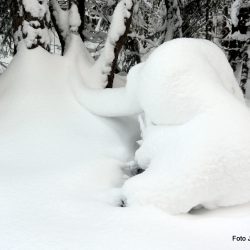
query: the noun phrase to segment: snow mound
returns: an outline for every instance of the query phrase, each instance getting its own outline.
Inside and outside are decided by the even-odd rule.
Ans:
[[[141,82],[138,93],[139,100],[148,121],[144,132],[142,145],[136,153],[136,162],[142,168],[148,168],[145,172],[127,181],[123,189],[126,200],[128,206],[135,205],[146,205],[151,204],[171,213],[185,213],[200,205],[206,208],[211,209],[223,206],[232,206],[250,201],[250,157],[249,153],[250,147],[250,113],[244,102],[242,95],[228,63],[220,50],[210,43],[196,40],[177,40],[164,45],[155,52],[141,68],[136,76]]]
[[[24,198],[26,203],[38,201],[41,197],[33,196],[34,189],[42,195],[49,195],[49,190],[53,193],[57,193],[58,197],[68,194],[70,185],[83,187],[82,181],[90,190],[94,186],[101,186],[105,189],[119,186],[123,180],[123,174],[121,170],[119,161],[123,162],[131,159],[137,146],[136,141],[138,130],[134,118],[126,118],[110,119],[97,117],[86,110],[75,100],[75,96],[72,91],[71,83],[81,75],[75,64],[75,60],[82,66],[81,70],[86,74],[88,69],[82,62],[77,60],[72,52],[78,48],[68,51],[66,57],[51,55],[41,48],[30,50],[21,47],[7,70],[0,78],[0,180],[0,190],[5,190],[6,194],[11,190],[21,198],[17,200],[22,200],[24,191],[31,196],[30,202]],[[92,180],[93,172],[84,167],[88,177],[84,178],[85,174],[82,174],[82,167],[88,165],[87,161],[96,170],[95,181]],[[0,199],[1,208],[10,201],[4,201],[6,196],[1,192]],[[69,184],[70,176],[79,176]],[[87,52],[82,50],[82,55]]]
[[[170,213],[185,213],[200,205],[210,209],[222,206],[232,206],[250,201],[250,157],[249,153],[250,147],[250,114],[231,68],[223,52],[214,44],[205,40],[193,39],[176,39],[161,46],[152,53],[147,61],[134,67],[129,73],[126,88],[112,90],[92,90],[84,87],[82,91],[80,101],[96,114],[107,116],[116,116],[137,113],[143,110],[145,118],[142,144],[135,157],[136,165],[147,171],[128,180],[124,185],[123,192],[127,206],[140,205],[155,205]]]
[[[136,67],[127,78],[134,85],[138,82],[136,91],[141,108],[145,113],[146,119],[149,119],[151,123],[158,125],[167,125],[182,124],[190,120],[198,114],[204,113],[211,107],[215,107],[221,100],[226,95],[234,96],[244,103],[243,95],[233,74],[233,72],[223,52],[214,44],[206,40],[194,39],[177,39],[166,43],[155,50],[146,62]]]
[[[250,123],[249,111],[242,109],[241,105],[235,104],[212,114],[202,115],[196,118],[184,125],[174,126],[148,126],[144,132],[143,142],[141,147],[136,153],[135,159],[140,168],[146,169],[146,171],[128,180],[123,188],[124,195],[128,206],[141,205],[153,205],[159,207],[168,212],[176,214],[189,212],[193,208],[199,205],[209,209],[213,209],[219,207],[236,205],[250,201],[250,186],[249,182],[250,174],[250,159],[249,155],[250,137],[248,128]]]

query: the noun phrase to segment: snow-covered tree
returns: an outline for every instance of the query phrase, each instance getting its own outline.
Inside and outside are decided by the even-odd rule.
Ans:
[[[14,36],[15,46],[16,48],[20,42],[23,42],[27,48],[35,48],[39,46],[43,47],[44,49],[49,50],[50,38],[50,31],[49,33],[50,25],[50,19],[49,4],[48,0],[15,0],[12,7],[13,7],[12,11],[13,15],[13,24],[12,22]]]

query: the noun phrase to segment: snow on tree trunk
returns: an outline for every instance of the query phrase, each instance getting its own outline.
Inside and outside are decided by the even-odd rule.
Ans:
[[[23,41],[27,48],[30,49],[40,46],[49,51],[50,37],[49,31],[50,27],[50,15],[48,3],[48,0],[15,0],[15,6],[13,11],[17,13],[14,17],[13,26],[15,45],[15,52],[17,49],[17,47],[20,42]]]

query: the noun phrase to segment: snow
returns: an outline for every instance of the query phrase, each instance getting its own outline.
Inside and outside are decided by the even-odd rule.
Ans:
[[[129,115],[143,111],[145,115],[145,122],[142,145],[136,153],[135,161],[139,168],[146,169],[145,172],[128,180],[124,185],[123,190],[124,200],[127,206],[137,206],[154,205],[172,214],[186,213],[198,205],[211,209],[241,204],[250,201],[250,158],[249,154],[250,146],[250,135],[248,131],[250,124],[250,114],[231,68],[223,52],[214,44],[205,40],[193,39],[176,39],[161,46],[151,54],[146,62],[136,66],[129,72],[127,87],[117,89],[92,90],[87,87],[77,89],[79,101],[96,114],[107,116]]]
[[[60,6],[57,0],[53,0],[51,1],[53,8],[53,14],[55,18],[57,25],[59,28],[60,32],[64,39],[66,43],[66,47],[69,46],[68,43],[70,44],[70,32],[77,33],[78,29],[81,24],[81,19],[79,14],[77,5],[76,4],[72,2],[71,6],[69,10],[63,10]]]
[[[79,102],[98,115],[105,116],[119,116],[129,115],[143,111],[151,123],[158,125],[166,125],[181,124],[191,118],[192,114],[202,109],[202,106],[215,105],[213,103],[217,97],[212,92],[214,87],[218,89],[217,91],[224,93],[226,88],[228,93],[233,94],[240,102],[244,102],[243,95],[234,76],[233,72],[223,52],[217,46],[210,42],[202,39],[185,39],[183,38],[165,43],[152,53],[146,61],[135,66],[131,69],[128,75],[126,88],[112,89],[100,89],[94,90],[90,88],[91,84],[83,84],[79,81],[74,83],[75,91]],[[189,84],[185,83],[187,78]],[[169,84],[164,83],[169,82]]]
[[[125,162],[131,160],[136,149],[135,143],[139,134],[136,123],[133,118],[101,118],[90,113],[75,100],[75,85],[84,75],[88,74],[92,64],[91,57],[87,61],[79,58],[87,55],[78,38],[74,35],[65,57],[53,56],[40,48],[27,50],[21,47],[8,69],[0,78],[0,222],[0,249],[35,250],[61,250],[65,249],[111,250],[124,249],[149,250],[153,249],[190,250],[211,249],[244,250],[249,248],[249,242],[232,242],[232,235],[242,235],[247,237],[250,229],[250,204],[210,211],[204,210],[194,211],[190,214],[175,216],[170,215],[153,206],[133,207],[119,207],[122,193],[121,186],[127,178],[121,170],[126,166]],[[146,142],[146,131],[144,131],[144,142]]]
[[[212,209],[245,203],[250,200],[250,192],[249,181],[250,173],[249,164],[250,160],[249,157],[250,137],[248,131],[249,122],[248,110],[235,113],[241,109],[238,106],[234,112],[233,106],[229,106],[228,109],[219,110],[217,114],[211,114],[195,119],[187,124],[176,127],[164,127],[150,126],[145,130],[143,141],[141,148],[137,151],[135,160],[140,167],[146,169],[145,172],[128,180],[123,188],[123,192],[127,206],[142,206],[151,205],[156,206],[169,213],[175,214],[188,212],[193,208],[200,205],[208,209]],[[219,116],[223,111],[229,114]],[[223,116],[223,122],[218,120]],[[237,124],[233,124],[236,119]],[[221,122],[217,124],[216,120]]]
[[[78,10],[78,8],[75,3],[72,3],[71,7],[69,11],[69,22],[70,30],[73,32],[77,32],[79,27],[81,24],[81,20]]]
[[[67,10],[63,10],[59,5],[57,0],[52,0],[51,3],[53,7],[53,14],[56,20],[56,22],[60,30],[62,36],[65,38],[67,37],[69,30],[69,11]]]
[[[107,38],[104,48],[98,60],[94,61],[92,57],[91,62],[83,62],[84,60],[82,56],[78,56],[76,60],[81,60],[82,62],[88,69],[89,74],[82,75],[85,83],[93,88],[101,88],[107,85],[107,79],[109,74],[111,70],[111,65],[115,56],[115,49],[116,43],[119,39],[124,33],[126,29],[125,21],[130,17],[131,13],[130,13],[133,3],[131,0],[121,0],[117,5],[112,16],[112,19]],[[55,16],[57,24],[64,38],[66,38],[66,50],[71,50],[70,47],[73,44],[79,44],[76,46],[81,47],[79,39],[77,36],[77,31],[79,26],[81,22],[78,10],[76,5],[72,4],[70,11],[65,11],[61,9],[57,1],[53,0],[52,2],[54,11],[53,10],[53,15]],[[118,85],[124,84],[119,76],[115,76],[115,84],[119,81]],[[72,33],[70,35],[69,29]],[[82,49],[86,51],[86,48]],[[89,60],[89,55],[87,57]]]
[[[247,41],[249,39],[249,35],[247,34],[242,34],[238,31],[234,32],[231,36],[231,38],[236,40],[243,41]]]
[[[51,36],[51,34],[47,27],[44,27],[44,24],[40,24],[41,20],[46,20],[47,23],[51,22],[50,21],[50,14],[48,8],[48,1],[46,0],[36,1],[38,0],[22,0],[23,5],[25,10],[21,9],[20,11],[24,11],[24,13],[18,13],[24,15],[28,13],[29,13],[33,16],[31,17],[37,18],[37,20],[24,20],[19,26],[17,31],[15,31],[14,38],[15,44],[18,45],[19,41],[24,40],[24,43],[25,41],[27,47],[30,48],[35,45],[39,44],[43,44],[46,46],[45,47],[50,44]]]
[[[238,22],[239,22],[238,18],[239,10],[241,6],[243,1],[241,0],[235,0],[232,5],[231,8],[231,19],[232,23],[235,27],[238,26]]]

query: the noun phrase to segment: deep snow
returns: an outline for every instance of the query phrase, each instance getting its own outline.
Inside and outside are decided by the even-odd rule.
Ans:
[[[176,39],[162,45],[153,52],[145,62],[138,65],[130,70],[126,87],[117,89],[92,90],[80,83],[77,90],[79,101],[96,114],[110,117],[114,116],[129,115],[143,112],[145,118],[142,144],[135,156],[136,165],[147,171],[130,179],[123,185],[123,199],[127,206],[140,206],[151,205],[156,206],[169,213],[175,214],[188,212],[193,208],[201,205],[209,209],[246,203],[250,201],[250,135],[249,131],[250,123],[250,113],[229,63],[221,49],[211,42],[200,39]]]
[[[83,75],[89,73],[70,51],[65,58],[50,55],[42,49],[27,51],[22,48],[0,80],[0,249],[30,250],[75,250],[79,249],[96,250],[101,249],[114,250],[121,249],[150,250],[155,249],[188,250],[203,249],[234,250],[249,249],[249,242],[232,242],[232,235],[248,236],[250,229],[250,205],[241,206],[213,211],[202,210],[193,214],[178,216],[171,216],[151,206],[136,208],[122,208],[118,206],[120,201],[120,187],[124,180],[124,176],[120,169],[124,162],[132,159],[139,133],[133,118],[108,119],[97,117],[91,114],[76,101],[71,84],[80,75],[75,67],[76,61]]]

